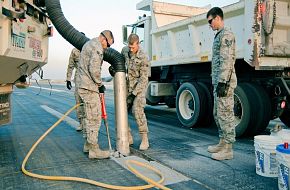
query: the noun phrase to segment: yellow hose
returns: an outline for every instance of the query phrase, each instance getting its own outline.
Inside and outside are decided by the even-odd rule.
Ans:
[[[147,164],[132,160],[127,160],[126,162],[127,166],[131,172],[132,172],[137,176],[149,183],[148,185],[138,186],[119,186],[107,184],[88,179],[84,178],[75,177],[63,176],[49,176],[32,173],[26,170],[25,167],[28,160],[33,151],[34,151],[40,142],[68,115],[81,104],[77,104],[70,109],[54,124],[34,143],[32,147],[27,154],[23,161],[21,169],[24,174],[35,178],[43,179],[48,180],[69,181],[76,181],[86,183],[97,186],[103,187],[108,189],[131,190],[149,189],[155,186],[161,189],[167,190],[171,190],[170,189],[160,184],[164,182],[164,177],[160,171]],[[144,167],[156,173],[160,176],[161,179],[157,182],[145,176],[140,173],[129,164],[131,163]]]
[[[127,160],[126,162],[127,166],[132,173],[133,173],[140,178],[149,183],[152,184],[157,187],[161,189],[170,190],[170,189],[160,184],[164,181],[164,178],[161,172],[153,167],[147,164],[140,162],[139,162],[135,160]],[[134,168],[129,164],[132,163],[136,165],[144,167],[150,170],[155,172],[156,173],[161,177],[161,180],[162,182],[157,182],[145,176],[140,173]]]

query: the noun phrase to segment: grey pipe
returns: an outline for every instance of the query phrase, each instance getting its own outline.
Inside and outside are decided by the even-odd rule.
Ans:
[[[104,51],[104,60],[111,64],[115,68],[116,74],[114,81],[114,85],[115,107],[116,113],[115,117],[117,133],[117,149],[121,154],[125,155],[129,154],[128,129],[128,116],[126,102],[126,95],[125,62],[123,56],[117,51],[111,48],[109,48]],[[86,42],[91,40],[77,30],[68,22],[63,13],[61,7],[59,0],[36,0],[40,7],[46,6],[46,9],[49,16],[56,29],[61,35],[65,39],[75,47],[80,50]]]
[[[118,151],[122,154],[127,156],[130,152],[129,145],[129,141],[128,132],[129,134],[128,127],[128,116],[126,100],[127,95],[126,90],[126,82],[125,77],[126,77],[124,72],[116,72],[114,76],[114,94],[115,114],[115,122],[117,137],[117,142],[116,146]]]
[[[118,151],[122,154],[127,156],[130,152],[128,138],[129,140],[128,133],[129,133],[128,128],[128,115],[126,101],[127,94],[126,81],[126,76],[125,71],[126,71],[124,58],[120,53],[113,49],[109,48],[105,50],[104,56],[104,60],[106,60],[111,63],[114,68],[116,72],[114,76],[114,91],[115,117],[115,122],[117,137],[117,142],[116,146]]]

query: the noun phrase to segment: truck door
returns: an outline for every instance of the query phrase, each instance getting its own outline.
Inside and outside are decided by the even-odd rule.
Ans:
[[[137,25],[132,28],[132,32],[131,33],[137,34],[139,37],[140,43],[140,45],[144,51],[145,49],[145,35],[144,31],[145,31],[144,27],[145,23],[143,22],[141,23],[138,24],[140,25]]]
[[[140,45],[142,49],[146,52],[149,58],[150,61],[151,59],[151,54],[152,56],[151,48],[152,41],[151,43],[151,34],[150,36],[151,28],[151,17],[149,16],[143,16],[145,17],[141,17],[140,20],[133,24],[129,25],[123,26],[123,41],[126,46],[127,44],[127,39],[129,35],[129,34],[134,33],[138,35],[140,40]]]

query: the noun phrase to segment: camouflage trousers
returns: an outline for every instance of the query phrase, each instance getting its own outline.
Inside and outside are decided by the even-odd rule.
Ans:
[[[137,95],[134,100],[132,108],[132,113],[138,126],[139,132],[140,134],[147,133],[148,133],[148,129],[146,116],[144,110],[145,104],[146,106],[146,101],[145,96],[139,95]]]
[[[214,104],[213,113],[216,124],[218,128],[219,137],[224,139],[226,143],[234,143],[235,141],[235,134],[234,113],[234,89],[230,87],[228,93],[226,97],[217,97],[217,94],[214,89]]]
[[[84,131],[84,137],[88,138],[87,139],[87,142],[94,145],[98,144],[98,134],[101,124],[102,119],[101,116],[101,104],[100,100],[99,93],[92,91],[80,88],[79,87],[78,92],[78,93],[81,99],[81,103],[83,103],[84,107],[84,117],[83,121],[84,127],[83,133]]]
[[[76,108],[76,115],[81,125],[82,125],[82,121],[84,117],[84,107],[85,106],[81,105],[80,106]],[[81,98],[78,93],[77,88],[75,90],[74,96],[75,94],[75,98],[76,104],[78,104],[82,102]]]

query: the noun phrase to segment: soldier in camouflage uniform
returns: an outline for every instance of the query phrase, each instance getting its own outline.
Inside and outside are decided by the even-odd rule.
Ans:
[[[126,59],[127,73],[127,87],[128,91],[127,98],[127,104],[128,110],[132,109],[133,114],[139,129],[139,133],[142,140],[139,149],[142,150],[146,150],[149,148],[148,135],[148,129],[146,116],[144,112],[144,108],[146,103],[145,94],[147,89],[148,81],[148,71],[149,65],[147,56],[144,52],[139,45],[139,37],[135,34],[131,34],[128,39],[128,46],[126,46],[122,49],[122,53]],[[130,126],[129,128],[129,144],[133,144],[133,138],[130,131]]]
[[[74,81],[74,83],[76,83],[75,81],[77,74],[78,63],[80,58],[80,52],[78,49],[74,48],[73,48],[70,55],[69,59],[69,63],[67,69],[66,80],[66,84],[68,89],[71,90],[72,86],[71,82],[71,78],[72,76],[73,70],[75,70]],[[79,106],[76,110],[77,117],[80,123],[80,124],[76,129],[77,131],[81,131],[83,128],[82,120],[83,116],[83,106]],[[75,88],[75,94],[74,92],[76,103],[76,104],[80,103],[80,97],[79,97],[77,92],[77,88]]]
[[[83,151],[89,153],[89,158],[95,158],[100,159],[109,158],[110,154],[109,151],[104,151],[100,149],[98,142],[98,135],[101,124],[101,105],[99,93],[104,93],[105,89],[101,79],[101,68],[103,60],[103,53],[105,49],[111,46],[114,42],[114,40],[112,32],[108,30],[104,30],[98,37],[92,39],[86,43],[83,47],[81,52],[80,61],[78,65],[78,72],[76,81],[76,85],[78,93],[84,106],[85,115],[84,120],[84,124],[86,141],[84,145]]]
[[[218,160],[233,159],[233,152],[232,145],[235,141],[235,136],[234,113],[233,109],[234,107],[234,90],[237,85],[237,81],[234,64],[235,64],[235,38],[233,33],[229,29],[224,27],[223,15],[223,11],[217,7],[213,7],[207,14],[207,19],[212,29],[218,31],[214,38],[212,54],[212,82],[214,89],[213,93],[214,95],[214,109],[213,111],[216,124],[217,124],[220,140],[218,144],[213,146],[208,146],[208,151],[212,154],[212,158]]]

